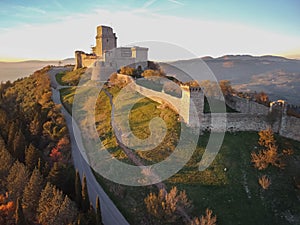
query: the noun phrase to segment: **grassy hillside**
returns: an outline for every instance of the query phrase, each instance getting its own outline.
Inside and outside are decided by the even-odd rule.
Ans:
[[[300,158],[300,143],[276,135],[276,139],[280,149],[293,149],[294,154],[286,158],[286,166],[284,170],[269,166],[266,170],[260,171],[254,168],[251,162],[251,152],[261,148],[258,144],[258,134],[254,132],[240,132],[236,133],[226,133],[222,146],[215,160],[205,171],[198,171],[198,163],[201,159],[209,137],[209,133],[205,133],[199,137],[198,145],[190,161],[177,173],[164,182],[169,189],[173,186],[177,186],[181,190],[185,190],[188,196],[192,201],[193,207],[187,212],[191,217],[203,214],[206,208],[210,208],[217,216],[217,224],[225,225],[240,224],[246,225],[259,224],[287,224],[289,220],[291,224],[298,224],[300,220],[300,190],[295,188],[293,180],[299,170]],[[144,164],[151,164],[161,161],[171,154],[177,142],[179,127],[176,113],[149,99],[145,98],[134,105],[129,116],[129,120],[132,131],[137,137],[146,138],[149,134],[149,121],[155,116],[161,116],[168,125],[167,137],[160,146],[151,151],[136,151],[135,155],[141,159]],[[147,213],[144,198],[151,192],[157,192],[157,188],[153,186],[141,187],[130,187],[113,183],[97,175],[98,180],[128,219],[131,224],[141,224],[144,220],[151,221],[155,224],[182,224],[182,218],[173,223],[153,218]],[[102,91],[98,98],[95,117],[99,136],[113,156],[126,163],[134,164],[117,144],[114,133],[110,125],[111,109],[108,96]],[[61,89],[62,99],[65,105],[70,109],[75,88]],[[267,175],[271,180],[271,184],[268,190],[263,190],[257,180],[263,175]],[[116,85],[106,90],[116,97],[120,90]],[[122,100],[121,107],[125,107],[133,102],[130,98]],[[80,87],[81,93],[88,92],[88,88]]]

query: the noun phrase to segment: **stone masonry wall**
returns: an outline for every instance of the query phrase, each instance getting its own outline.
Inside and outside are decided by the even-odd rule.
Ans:
[[[268,118],[269,108],[252,101],[233,96],[227,104],[236,110],[242,113],[227,113],[225,117],[222,113],[207,114],[203,114],[204,111],[198,112],[199,121],[201,122],[201,131],[210,130],[216,132],[223,131],[224,117],[226,120],[226,131],[259,131],[268,128],[270,125]],[[158,92],[141,86],[137,85],[132,78],[128,80],[128,76],[120,74],[117,75],[121,78],[125,76],[127,81],[135,83],[135,90],[141,94],[151,99],[160,103],[169,104],[170,107],[180,113],[186,123],[192,125],[193,120],[190,116],[191,99],[194,103],[198,110],[203,108],[204,99],[201,101],[195,96],[196,92],[191,95],[188,91],[183,89],[182,98],[177,98],[162,92]],[[281,136],[300,141],[300,119],[295,117],[291,117],[283,113],[282,116],[276,119],[271,126],[273,130],[278,132]],[[204,98],[203,93],[199,92],[198,91],[199,97]],[[197,98],[196,102],[192,100],[192,99]],[[212,124],[212,117],[214,121]]]
[[[269,111],[269,107],[267,107],[263,105],[253,101],[243,98],[241,98],[237,96],[229,96],[226,102],[227,105],[236,110],[242,113],[256,114],[260,114],[267,115]]]
[[[281,122],[281,126],[279,132],[280,135],[285,137],[300,141],[300,119],[295,117],[283,115]]]

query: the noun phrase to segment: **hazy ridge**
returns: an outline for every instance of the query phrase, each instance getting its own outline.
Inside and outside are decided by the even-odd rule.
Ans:
[[[230,80],[232,84],[237,90],[244,91],[265,91],[273,100],[278,99],[284,99],[293,104],[300,105],[300,99],[298,98],[300,91],[300,60],[283,58],[285,57],[271,56],[267,55],[258,57],[249,55],[226,55],[218,58],[206,57],[201,58],[210,68],[218,80]],[[53,61],[49,61],[29,60],[31,61],[17,62],[0,62],[0,80],[2,81],[11,80],[12,81],[31,74],[35,71],[47,65],[59,66],[59,60]],[[175,66],[192,67],[194,63],[199,63],[199,58],[186,60],[180,60],[170,63]],[[74,64],[75,62],[74,58],[69,58],[61,61],[61,65]]]

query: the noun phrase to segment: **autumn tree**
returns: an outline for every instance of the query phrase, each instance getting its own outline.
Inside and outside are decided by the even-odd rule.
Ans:
[[[162,74],[159,70],[155,70],[147,69],[149,70],[145,70],[142,74],[142,76],[146,78],[151,77],[157,77],[162,76]]]
[[[14,202],[9,200],[9,197],[7,192],[5,195],[0,195],[0,224],[10,225],[14,225],[15,223],[15,221],[13,217],[15,212],[15,209]]]
[[[270,103],[268,95],[264,92],[259,92],[261,93],[257,93],[254,95],[255,101],[259,103],[264,105],[269,106],[269,102]]]
[[[25,187],[23,195],[22,205],[23,205],[24,213],[28,219],[33,219],[36,213],[37,207],[39,202],[40,194],[43,188],[44,184],[44,179],[38,169],[37,168],[33,170],[33,171],[29,181]]]
[[[50,155],[49,155],[52,162],[56,163],[57,162],[61,162],[63,157],[61,152],[60,151],[58,147],[54,147],[51,151]]]
[[[274,146],[275,145],[275,141],[274,134],[271,128],[270,127],[265,130],[261,130],[259,133],[259,145],[264,146],[262,147],[267,147],[267,148],[271,146]]]
[[[285,164],[282,158],[282,154],[278,154],[278,147],[276,144],[273,132],[269,127],[268,129],[260,131],[259,134],[260,138],[259,139],[259,145],[263,146],[265,149],[259,151],[258,153],[254,152],[251,153],[251,162],[255,163],[254,164],[254,167],[260,170],[266,169],[270,164],[272,165],[283,169],[285,166]]]
[[[201,216],[200,218],[196,217],[188,224],[190,225],[216,225],[217,218],[216,216],[212,216],[212,210],[208,209],[206,209],[206,214]]]
[[[23,195],[23,191],[29,179],[30,174],[26,167],[23,163],[21,163],[18,161],[16,161],[11,168],[8,175],[7,180],[7,188],[9,192],[9,195],[15,200]]]
[[[144,200],[148,213],[159,219],[163,219],[164,221],[175,222],[178,217],[177,211],[180,207],[181,209],[188,208],[192,205],[191,204],[186,195],[185,191],[180,191],[178,194],[178,191],[176,187],[172,187],[172,188],[169,193],[164,190],[165,189],[160,189],[158,194],[156,195],[157,194],[151,192]]]
[[[223,95],[227,96],[232,94],[234,91],[234,90],[231,85],[230,81],[226,80],[220,80],[219,83],[220,88],[223,94]]]
[[[122,68],[121,66],[120,73],[122,74],[131,76],[135,76],[137,72],[136,69],[133,68],[128,66],[123,66]]]
[[[261,176],[263,177],[260,177],[258,181],[261,186],[264,190],[268,189],[271,183],[271,179],[269,178],[265,175]]]

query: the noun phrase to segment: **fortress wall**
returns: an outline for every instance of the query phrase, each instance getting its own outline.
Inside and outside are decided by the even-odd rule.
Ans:
[[[279,130],[279,134],[285,137],[290,138],[295,140],[300,141],[300,119],[295,117],[289,116],[284,115],[282,118],[280,132]]]
[[[267,115],[269,111],[269,107],[267,107],[263,105],[253,101],[243,98],[241,98],[237,96],[231,96],[226,100],[226,104],[232,108],[242,113],[259,114]]]
[[[269,108],[260,104],[236,97],[232,97],[236,100],[232,101],[230,106],[235,109],[243,112],[239,113],[226,113],[226,131],[259,131],[267,128],[271,125],[268,121],[268,116]],[[181,114],[185,122],[192,125],[195,118],[190,117],[190,106],[191,102],[190,99],[201,98],[201,93],[199,92],[199,96],[192,96],[196,94],[189,95],[187,91],[183,91],[182,98],[177,98],[161,92],[159,92],[137,85],[131,77],[126,75],[118,74],[119,79],[125,79],[127,83],[132,82],[135,84],[135,90],[141,94],[153,100],[162,104],[166,104]],[[279,131],[279,134],[285,137],[300,141],[300,118],[292,117],[283,114],[282,118],[279,117],[272,125],[272,129],[275,131]],[[198,113],[198,117],[201,122],[201,131],[209,130],[217,132],[223,131],[224,117],[221,113],[208,114]],[[202,101],[196,100],[198,101],[193,101],[197,109],[204,107]],[[214,119],[212,124],[212,118]]]
[[[93,56],[88,56],[84,54],[82,56],[82,66],[84,67],[88,67],[92,65],[93,63],[97,61],[97,57]]]
[[[171,108],[179,112],[183,110],[187,110],[188,108],[189,107],[182,106],[182,103],[181,98],[177,98],[169,95],[162,92],[158,92],[141,86],[136,84],[135,85],[135,90],[141,94],[153,100],[162,104],[166,104]]]
[[[227,113],[226,116],[226,131],[259,131],[268,127],[268,124],[265,115],[257,115],[242,113]],[[202,120],[201,127],[202,130],[211,130],[217,132],[221,132],[223,127],[222,125],[224,122],[224,114],[219,113],[215,113],[213,114],[204,114],[204,116]],[[214,123],[212,123],[212,115],[214,119]]]

